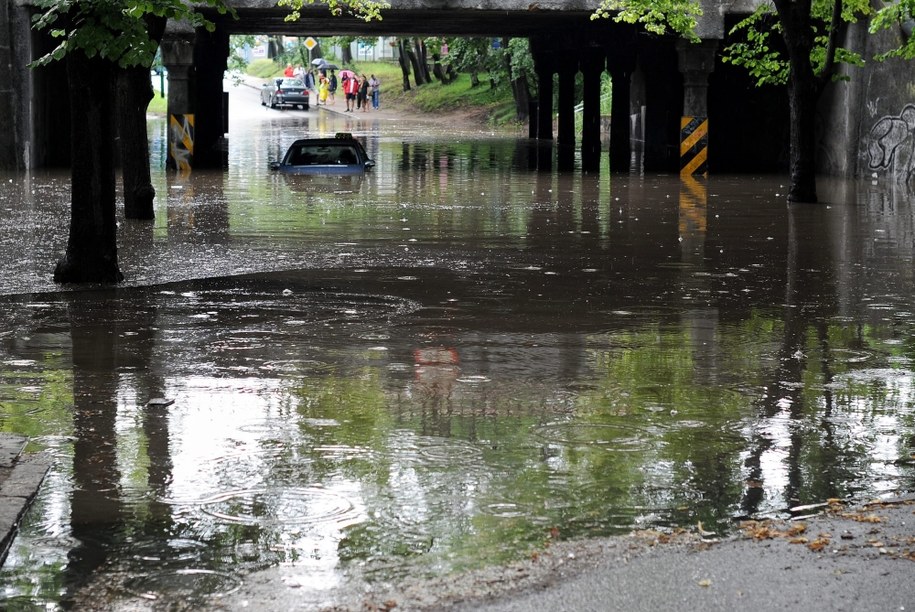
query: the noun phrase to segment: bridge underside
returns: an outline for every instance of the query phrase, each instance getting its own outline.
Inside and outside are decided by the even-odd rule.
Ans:
[[[609,35],[615,27],[622,27],[608,19],[590,20],[591,11],[528,10],[524,11],[492,10],[385,10],[382,20],[368,22],[349,16],[329,17],[326,8],[309,8],[301,11],[301,18],[294,21],[285,21],[288,11],[281,8],[238,8],[238,20],[212,11],[201,11],[212,21],[231,34],[272,34],[333,36],[337,35],[388,36],[460,36],[525,37],[548,35],[559,38],[570,37],[574,42],[584,37],[599,40]]]

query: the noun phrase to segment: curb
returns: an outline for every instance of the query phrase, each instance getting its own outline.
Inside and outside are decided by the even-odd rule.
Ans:
[[[37,457],[21,457],[29,438],[15,434],[0,433],[0,566],[4,563],[13,541],[18,533],[21,520],[37,493],[50,467],[48,463]]]

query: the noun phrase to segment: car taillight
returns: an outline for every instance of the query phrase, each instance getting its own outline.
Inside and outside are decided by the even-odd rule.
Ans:
[[[277,91],[277,95],[282,95],[284,93],[282,89],[278,89]]]

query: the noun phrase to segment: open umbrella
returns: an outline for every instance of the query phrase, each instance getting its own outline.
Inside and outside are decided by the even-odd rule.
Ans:
[[[353,78],[356,76],[354,72],[348,69],[345,69],[340,71],[339,75],[341,79],[346,78]]]
[[[321,70],[337,70],[338,66],[332,63],[327,62],[324,58],[317,58],[312,61],[312,65],[314,65],[316,69]]]

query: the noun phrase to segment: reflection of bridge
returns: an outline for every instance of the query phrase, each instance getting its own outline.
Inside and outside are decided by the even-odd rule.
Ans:
[[[325,7],[306,7],[299,21],[285,22],[286,9],[275,7],[275,0],[234,0],[238,20],[206,10],[217,29],[213,32],[184,30],[171,26],[162,45],[164,61],[169,70],[169,114],[194,117],[193,164],[198,167],[219,166],[224,162],[227,107],[222,87],[231,33],[281,33],[293,35],[424,35],[529,37],[540,86],[532,106],[530,134],[542,144],[539,168],[550,168],[554,157],[561,170],[572,166],[576,149],[580,147],[582,169],[592,171],[599,167],[601,154],[599,101],[601,73],[608,71],[613,85],[612,117],[626,119],[611,122],[610,155],[612,169],[628,169],[635,159],[643,169],[668,170],[689,162],[701,172],[707,143],[714,154],[713,165],[716,170],[772,170],[785,164],[787,112],[784,89],[756,90],[741,70],[722,63],[716,52],[730,27],[755,6],[755,0],[703,0],[704,16],[698,30],[702,43],[692,44],[670,37],[647,36],[628,25],[590,18],[597,0],[393,0],[382,21],[366,22],[350,17],[331,17]],[[60,87],[67,77],[59,65],[30,72],[22,66],[49,48],[43,34],[28,33],[28,16],[15,0],[0,0],[0,15],[10,15],[8,22],[0,21],[0,60],[7,49],[11,62],[0,61],[0,83],[12,83],[11,94],[0,101],[0,145],[0,168],[67,164],[69,147],[60,147],[62,134],[68,134],[69,116],[54,110],[65,98]],[[573,135],[576,73],[582,72],[584,129],[580,144]],[[862,105],[846,105],[854,109],[839,112],[862,114]],[[835,152],[830,158],[848,156],[849,152]],[[554,92],[553,75],[558,75],[558,91]]]

